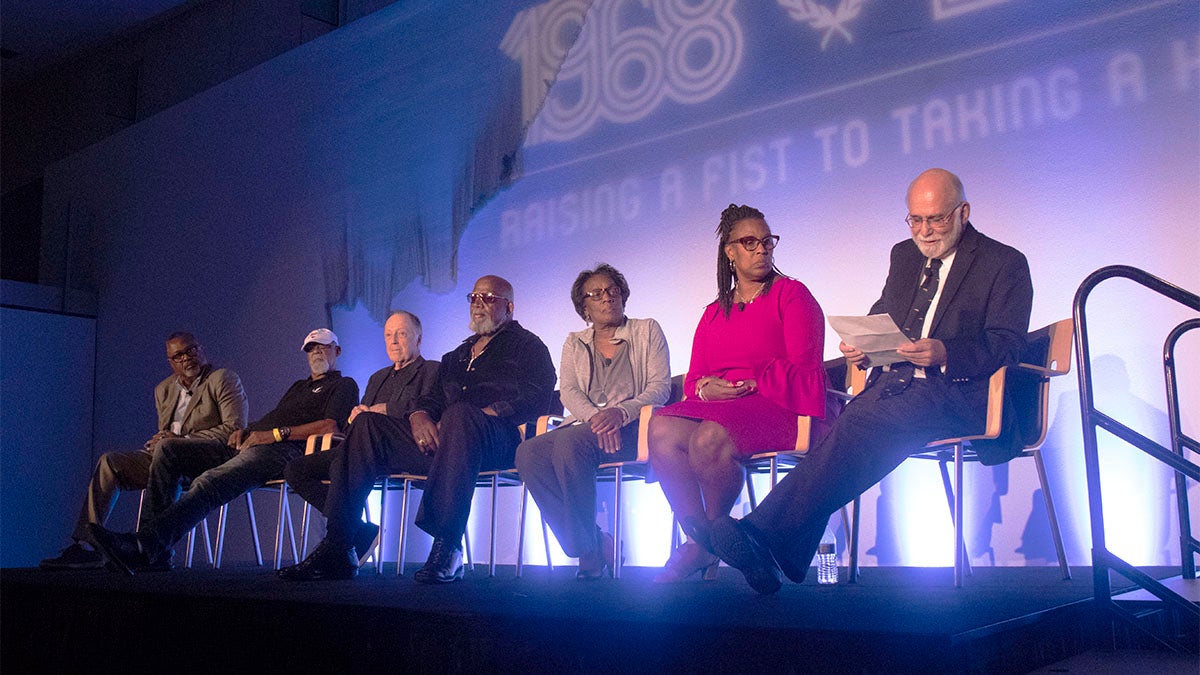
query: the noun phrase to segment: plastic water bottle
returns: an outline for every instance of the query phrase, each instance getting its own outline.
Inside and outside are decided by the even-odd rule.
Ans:
[[[827,529],[818,547],[817,556],[817,583],[823,585],[834,585],[838,583],[839,572],[836,549],[836,540],[832,533]]]

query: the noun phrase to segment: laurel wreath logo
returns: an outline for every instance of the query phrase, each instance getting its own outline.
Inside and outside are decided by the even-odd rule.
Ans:
[[[833,10],[815,0],[777,0],[780,6],[784,7],[794,21],[808,23],[813,30],[825,31],[820,46],[823,52],[835,34],[839,34],[849,43],[853,43],[853,36],[845,25],[856,18],[860,13],[865,0],[839,0],[837,8]]]

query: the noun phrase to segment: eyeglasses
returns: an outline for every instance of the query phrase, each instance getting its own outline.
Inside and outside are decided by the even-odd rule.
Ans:
[[[905,218],[905,222],[912,228],[920,228],[923,224],[928,223],[931,227],[940,229],[947,227],[954,214],[964,203],[960,202],[958,205],[951,209],[948,213],[925,217],[910,214]]]
[[[780,239],[780,235],[769,235],[760,239],[755,237],[749,236],[734,240],[733,241],[740,244],[746,251],[751,252],[758,250],[760,244],[765,251],[771,251],[777,246]]]
[[[490,306],[499,301],[508,302],[507,298],[495,294],[491,292],[483,293],[472,292],[466,295],[469,304],[473,304],[478,301]]]
[[[175,354],[168,356],[169,360],[174,363],[183,363],[187,358],[196,356],[198,352],[198,345],[193,345]]]
[[[592,290],[588,292],[584,292],[583,295],[590,299],[597,300],[601,299],[605,295],[615,299],[621,297],[622,293],[621,289],[617,286],[610,286],[605,288]]]

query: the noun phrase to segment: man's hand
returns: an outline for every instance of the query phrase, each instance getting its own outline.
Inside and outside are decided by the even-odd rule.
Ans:
[[[164,430],[157,433],[144,443],[144,448],[147,450],[152,450],[155,445],[160,441],[167,438],[176,438],[180,436],[168,430]]]
[[[354,407],[351,412],[348,419],[348,424],[352,424],[359,413],[366,412],[370,412],[386,414],[387,408],[386,402],[384,403],[380,403],[369,406],[360,404]]]
[[[757,390],[756,382],[752,380],[746,380],[734,382],[717,377],[706,377],[698,381],[697,392],[703,389],[703,400],[709,401],[728,400],[742,397],[750,394]]]
[[[861,369],[865,369],[870,367],[869,357],[862,351],[841,341],[838,347],[845,357],[849,365],[855,366]]]
[[[928,338],[922,338],[909,345],[905,345],[897,349],[898,353],[902,355],[910,362],[917,366],[924,367],[940,367],[946,363],[946,350],[944,344],[940,340]]]
[[[251,431],[242,438],[241,443],[236,446],[239,451],[257,445],[264,445],[276,442],[272,431]]]
[[[243,429],[238,429],[231,433],[227,441],[227,446],[237,449],[241,442],[243,437],[247,432]]]
[[[438,439],[439,431],[429,414],[423,411],[417,411],[410,415],[409,419],[413,437],[422,453],[428,455],[433,454],[439,447]]]

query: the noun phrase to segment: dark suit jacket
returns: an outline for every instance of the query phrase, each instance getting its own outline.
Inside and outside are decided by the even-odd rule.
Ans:
[[[213,369],[211,365],[204,368],[193,386],[193,397],[189,403],[183,418],[180,435],[187,438],[227,440],[231,432],[246,427],[248,416],[248,404],[238,375],[229,369]],[[179,396],[176,376],[172,375],[156,385],[154,394],[159,431],[169,430]]]
[[[431,393],[436,385],[436,380],[439,363],[435,361],[428,361],[418,356],[415,361],[404,368],[397,376],[402,379],[388,401],[377,400],[379,391],[383,383],[395,367],[390,365],[377,371],[370,376],[361,403],[369,406],[387,402],[387,416],[406,420],[409,414],[415,409],[416,401],[421,397]]]
[[[954,262],[943,288],[928,337],[943,341],[947,354],[945,376],[954,397],[962,396],[963,415],[983,419],[986,406],[988,378],[1001,366],[1017,364],[1020,360],[1029,323],[1033,292],[1027,261],[1019,251],[980,233],[968,222],[960,240]],[[901,326],[911,308],[926,259],[913,240],[908,239],[893,246],[888,276],[881,297],[872,307],[871,314],[886,312]],[[993,464],[1006,461],[1019,452],[1020,436],[1012,432],[1009,422],[1015,416],[1006,416],[1005,431],[997,442],[974,444],[975,449],[984,463]]]

